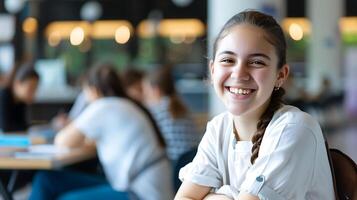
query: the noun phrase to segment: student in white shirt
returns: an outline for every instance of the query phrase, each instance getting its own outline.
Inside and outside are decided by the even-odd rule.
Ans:
[[[117,74],[112,66],[102,65],[91,70],[84,84],[85,93],[91,103],[72,123],[59,132],[55,139],[55,144],[72,148],[87,145],[96,145],[99,159],[105,172],[106,178],[97,177],[76,172],[62,171],[51,171],[39,173],[35,178],[30,199],[36,200],[49,199],[75,200],[82,199],[120,199],[165,200],[173,198],[171,174],[171,167],[165,152],[165,143],[149,112],[142,106],[127,97],[121,85]]]
[[[281,101],[284,91],[281,87],[288,75],[290,69],[286,63],[286,44],[282,29],[271,16],[255,11],[244,11],[234,16],[224,25],[215,42],[214,46],[213,57],[210,63],[211,80],[217,95],[221,99],[228,111],[217,116],[208,123],[206,132],[199,146],[197,154],[191,163],[180,170],[180,178],[184,181],[174,199],[214,199],[257,200],[269,199],[278,200],[282,199],[303,200],[330,200],[334,199],[333,183],[327,155],[321,130],[315,119],[295,107],[283,105]]]

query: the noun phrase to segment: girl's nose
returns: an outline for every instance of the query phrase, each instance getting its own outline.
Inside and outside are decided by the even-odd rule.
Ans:
[[[237,62],[237,64],[232,68],[232,72],[231,73],[230,78],[244,81],[248,81],[250,78],[249,72],[248,72],[246,67],[244,66],[242,62]]]

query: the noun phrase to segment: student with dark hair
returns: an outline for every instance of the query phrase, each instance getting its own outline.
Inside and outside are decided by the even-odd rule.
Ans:
[[[214,44],[213,57],[209,64],[212,82],[215,92],[224,104],[227,111],[213,118],[207,125],[206,132],[200,144],[196,155],[192,162],[180,170],[180,177],[184,181],[174,199],[216,199],[254,200],[265,199],[284,200],[288,199],[301,200],[330,200],[334,199],[333,181],[321,128],[315,119],[306,113],[293,106],[284,105],[281,100],[284,93],[282,85],[288,76],[289,68],[286,62],[286,44],[283,32],[280,26],[271,16],[255,11],[244,11],[232,17],[224,26],[220,32]]]
[[[55,144],[59,146],[76,147],[85,145],[96,146],[99,159],[105,172],[106,178],[69,171],[58,171],[40,172],[34,179],[32,192],[30,196],[31,200],[55,199],[59,198],[63,200],[98,199],[130,199],[165,200],[173,198],[171,178],[171,167],[165,153],[165,144],[163,139],[148,111],[138,103],[127,96],[121,84],[117,73],[111,65],[102,65],[91,69],[84,83],[84,91],[90,103],[80,115],[69,125],[59,132],[55,139]]]
[[[26,108],[27,104],[31,104],[34,100],[35,95],[37,88],[39,80],[39,76],[31,64],[24,64],[19,66],[10,76],[8,83],[6,87],[0,89],[0,132],[5,132],[7,133],[25,131],[30,125],[27,119],[27,113]],[[25,171],[21,171],[13,188],[11,189],[15,190],[21,187],[26,185],[32,179],[33,173],[30,171],[23,170]],[[7,185],[11,175],[11,171],[2,170],[0,173],[0,181]]]
[[[121,79],[123,83],[123,87],[124,87],[128,95],[129,96],[137,101],[142,102],[144,97],[143,94],[142,82],[144,78],[144,72],[137,69],[131,68],[129,68],[124,70],[120,73],[121,75]]]
[[[31,104],[34,100],[35,95],[37,88],[39,80],[39,76],[32,65],[21,65],[16,72],[13,78],[5,88],[0,89],[0,129],[4,132],[10,132],[23,131],[27,129],[29,125],[26,118],[26,104]]]
[[[168,67],[162,67],[162,68],[148,72],[145,77],[143,82],[144,88],[144,99],[159,126],[167,145],[166,150],[169,157],[173,164],[175,164],[180,156],[193,148],[197,147],[202,135],[197,133],[196,127],[191,117],[188,109],[181,100],[177,94],[170,68]]]

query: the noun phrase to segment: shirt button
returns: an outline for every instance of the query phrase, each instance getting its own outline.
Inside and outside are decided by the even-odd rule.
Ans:
[[[256,180],[256,181],[261,182],[263,182],[265,177],[262,175],[261,175],[257,177]]]

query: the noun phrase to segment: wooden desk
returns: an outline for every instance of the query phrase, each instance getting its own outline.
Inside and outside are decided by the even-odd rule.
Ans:
[[[68,153],[58,154],[54,154],[52,158],[52,156],[39,158],[35,156],[32,159],[30,156],[25,158],[21,157],[16,157],[12,156],[6,157],[0,157],[0,169],[26,169],[30,170],[51,169],[56,169],[83,161],[96,157],[96,151],[92,148],[79,148],[70,150]],[[1,152],[1,147],[0,150]]]
[[[39,158],[35,156],[33,158],[30,156],[25,157],[7,156],[0,156],[0,169],[9,170],[13,170],[9,183],[8,187],[4,186],[0,179],[0,192],[5,200],[11,200],[13,199],[11,194],[12,186],[16,181],[17,174],[17,170],[47,170],[56,169],[87,160],[96,157],[96,150],[93,148],[83,147],[81,148],[71,149],[70,151],[63,153],[53,154],[53,156],[47,155],[44,157]],[[1,153],[1,147],[0,150]]]

